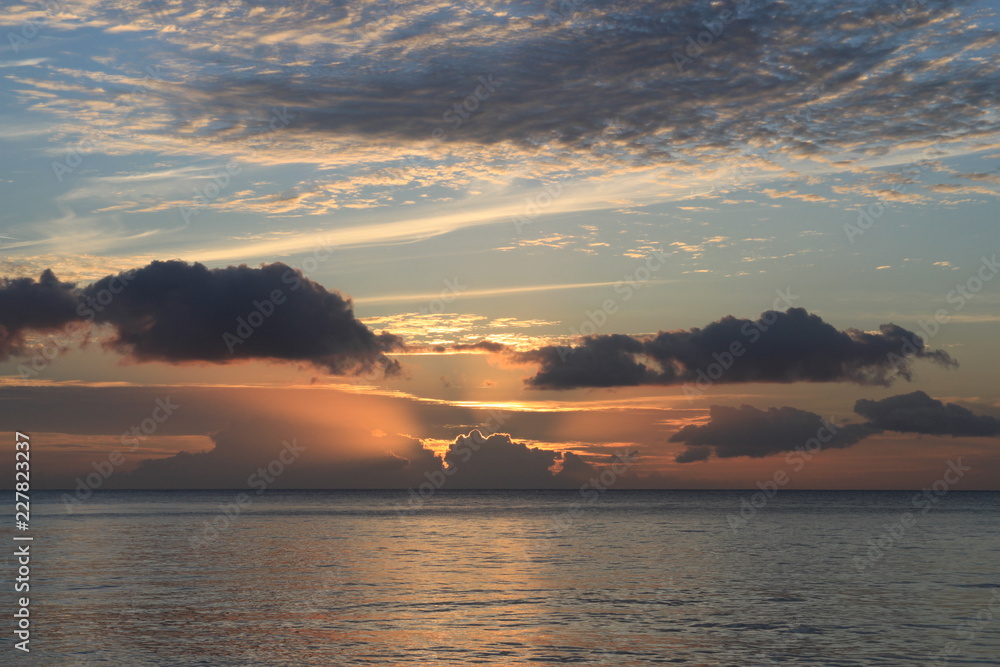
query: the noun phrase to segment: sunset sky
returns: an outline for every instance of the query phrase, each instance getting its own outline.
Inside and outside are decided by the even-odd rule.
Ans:
[[[0,11],[0,277],[0,431],[31,433],[38,485],[65,489],[104,467],[100,488],[237,488],[294,439],[305,451],[274,483],[276,487],[414,488],[446,466],[452,488],[578,488],[627,453],[638,452],[614,488],[751,488],[785,470],[789,488],[895,489],[929,487],[958,457],[970,469],[957,488],[1000,489],[1000,304],[998,198],[1000,194],[1000,9],[995,2],[740,2],[294,2],[159,0],[50,0],[15,4]],[[801,453],[822,436],[822,451]]]

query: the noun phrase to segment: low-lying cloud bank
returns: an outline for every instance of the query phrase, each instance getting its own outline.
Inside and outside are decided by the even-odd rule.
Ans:
[[[603,465],[593,466],[578,454],[533,447],[514,441],[506,432],[486,435],[475,429],[454,439],[442,457],[434,453],[418,439],[400,435],[373,434],[362,429],[318,429],[251,419],[210,434],[215,447],[202,453],[181,452],[167,458],[143,460],[134,471],[113,481],[122,488],[172,488],[195,489],[238,488],[266,483],[268,488],[415,489],[429,484],[435,489],[528,489],[575,488],[602,471]]]
[[[675,458],[679,464],[707,460],[714,454],[717,458],[760,457],[810,448],[810,440],[825,448],[844,448],[854,445],[866,437],[886,431],[936,435],[992,437],[1000,436],[1000,419],[991,416],[977,415],[962,406],[933,399],[922,390],[878,400],[862,399],[856,402],[854,412],[870,420],[866,423],[838,425],[828,422],[817,414],[790,407],[770,408],[764,411],[745,404],[738,408],[719,405],[710,406],[709,422],[685,426],[670,438],[670,442],[683,442],[688,447]]]
[[[877,432],[866,426],[857,424],[841,425],[830,424],[817,414],[790,407],[770,408],[764,411],[745,405],[738,408],[714,405],[710,409],[710,420],[706,424],[685,426],[670,438],[670,442],[684,442],[689,447],[675,459],[680,463],[706,460],[714,453],[718,458],[749,457],[761,457],[794,450],[814,437],[830,448],[845,448],[855,444],[868,435]]]

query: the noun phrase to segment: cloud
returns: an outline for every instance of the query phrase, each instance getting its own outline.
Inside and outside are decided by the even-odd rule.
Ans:
[[[210,44],[244,66],[237,77],[208,69],[161,92],[183,125],[199,129],[217,124],[221,133],[234,133],[234,109],[253,109],[265,104],[295,107],[297,128],[316,134],[355,135],[397,139],[429,139],[432,129],[442,127],[450,139],[487,145],[505,141],[534,145],[543,141],[592,150],[603,140],[614,140],[638,156],[687,142],[737,146],[741,141],[781,139],[791,152],[820,152],[834,142],[894,142],[923,137],[950,112],[952,133],[981,133],[983,121],[978,111],[991,101],[988,84],[997,74],[974,54],[993,45],[988,31],[954,12],[950,0],[928,0],[900,15],[898,8],[861,2],[782,5],[737,2],[735,17],[708,46],[693,53],[688,43],[719,18],[720,6],[706,0],[699,2],[636,2],[626,7],[576,4],[570,14],[549,2],[528,3],[516,11],[461,13],[452,7],[416,2],[399,3],[389,18],[372,18],[379,5],[367,2],[335,14],[305,6],[275,15],[222,10],[214,18],[199,14],[194,21],[177,10],[168,19],[181,30],[160,37],[194,51]],[[873,91],[890,89],[906,107],[906,113],[875,117],[865,111]],[[260,52],[279,41],[297,54],[294,65],[259,64]],[[444,116],[480,87],[479,75],[492,82],[474,110]],[[966,50],[948,49],[948,58],[933,59],[936,48],[953,43],[955,33],[966,34]],[[780,109],[786,123],[762,125],[755,120]],[[340,45],[335,58],[322,59],[317,43]],[[753,98],[741,93],[750,85],[768,93]],[[822,93],[804,94],[805,88],[822,83]],[[962,85],[969,80],[983,81],[981,87]],[[835,99],[838,113],[828,112]]]
[[[205,361],[221,363],[239,359],[271,359],[309,362],[337,374],[370,369],[381,361],[391,373],[399,369],[397,363],[386,360],[383,352],[402,347],[402,341],[389,334],[376,335],[354,317],[351,300],[305,277],[300,271],[278,262],[253,269],[244,265],[215,269],[174,260],[165,262],[156,261],[138,270],[104,278],[84,289],[85,297],[94,297],[118,284],[123,285],[107,306],[88,301],[96,313],[96,322],[113,324],[117,334],[111,344],[120,351],[142,361]]]
[[[127,460],[106,483],[106,488],[246,488],[246,477],[276,456],[285,440],[295,439],[307,448],[282,477],[280,488],[407,488],[420,486],[443,469],[444,460],[430,449],[430,443],[452,444],[484,424],[496,424],[497,406],[425,400],[398,394],[345,391],[329,386],[292,387],[176,386],[86,386],[55,383],[46,386],[0,385],[0,432],[40,433],[45,444],[58,440],[74,444],[75,454],[43,444],[38,453],[43,461],[33,482],[38,488],[61,489],[76,487],[76,478],[93,472],[92,462],[106,460],[111,452],[120,452]],[[634,408],[630,402],[605,409],[591,404],[502,408],[503,428],[522,437],[516,441],[508,436],[493,440],[489,461],[501,461],[504,486],[515,486],[531,481],[539,488],[577,488],[616,461],[608,456],[616,451],[653,448],[671,430],[661,424],[666,411]],[[448,476],[447,488],[472,488],[487,475],[488,462],[465,461],[461,447],[451,446],[458,465],[456,474]],[[130,438],[130,429],[150,417],[159,400],[180,406],[150,435]],[[0,488],[12,488],[14,468],[0,471]],[[523,458],[524,447],[542,452]],[[127,474],[142,462],[140,474]],[[530,462],[525,471],[518,467],[526,460]],[[190,453],[174,455],[181,447]]]
[[[416,488],[428,483],[438,488],[573,488],[600,472],[580,455],[532,447],[513,441],[508,434],[496,433],[486,437],[478,429],[457,437],[442,458],[417,439],[401,435],[374,434],[361,428],[342,425],[319,428],[260,418],[250,418],[233,422],[228,426],[210,434],[215,447],[205,452],[181,452],[166,458],[144,460],[130,473],[115,480],[115,486],[122,488],[246,488],[248,476],[274,459],[290,441],[303,453],[274,483],[274,488]]]
[[[990,183],[1000,185],[1000,174],[992,173],[960,173],[955,176],[969,180]]]
[[[432,348],[435,352],[443,353],[448,351],[465,352],[477,352],[500,353],[510,349],[505,344],[487,340],[482,340],[474,343],[455,343],[447,346],[443,345],[437,345]]]
[[[48,332],[57,330],[76,318],[77,301],[73,283],[60,282],[50,270],[45,270],[37,282],[33,278],[0,279],[0,360],[15,354],[23,353],[25,349],[25,335],[31,331]]]
[[[983,415],[976,415],[966,408],[953,403],[944,403],[931,397],[921,390],[912,393],[893,396],[880,400],[861,399],[855,403],[854,411],[869,420],[868,426],[882,430],[936,435],[1000,437],[1000,419]]]
[[[251,269],[245,265],[211,269],[199,264],[172,261],[155,261],[144,267],[105,277],[81,289],[59,281],[47,270],[38,282],[28,278],[0,282],[0,350],[5,356],[22,348],[24,333],[29,330],[48,331],[67,324],[88,321],[113,328],[108,346],[139,361],[226,363],[239,360],[262,359],[308,362],[337,374],[365,371],[381,366],[389,375],[399,371],[398,362],[388,359],[384,352],[402,349],[402,339],[386,333],[376,335],[354,316],[351,300],[305,277],[300,271],[279,262]]]
[[[588,337],[574,347],[549,346],[513,355],[518,361],[540,364],[540,370],[526,382],[532,387],[554,389],[693,383],[699,389],[712,382],[727,383],[853,382],[859,384],[888,386],[901,377],[908,381],[912,378],[911,362],[920,358],[945,366],[958,365],[945,351],[928,349],[917,334],[891,323],[881,325],[878,332],[867,332],[856,329],[839,330],[802,308],[790,308],[786,312],[766,311],[756,321],[727,316],[702,328],[664,332],[654,336],[640,337],[617,334]]]
[[[938,435],[994,437],[1000,435],[1000,419],[989,416],[976,415],[962,406],[933,399],[922,390],[878,400],[860,399],[856,403],[853,410],[870,421],[863,424],[832,425],[816,414],[790,407],[768,408],[765,412],[745,404],[738,408],[712,404],[708,423],[687,425],[670,437],[669,441],[685,443],[688,447],[675,458],[677,463],[707,461],[713,454],[719,458],[746,457],[761,457],[788,451],[815,449],[818,444],[825,448],[846,448],[866,437],[885,431]]]
[[[466,435],[458,436],[445,454],[444,460],[449,468],[452,479],[448,484],[450,488],[552,488],[555,478],[552,469],[562,456],[557,452],[533,447],[513,441],[510,435],[503,433],[495,433],[486,437],[477,428]]]
[[[537,319],[524,319],[509,317],[493,318],[472,313],[429,313],[425,307],[422,312],[405,312],[359,318],[369,327],[391,331],[407,340],[407,350],[413,352],[420,344],[443,347],[450,341],[459,341],[466,345],[487,336],[508,341],[538,338],[537,332],[540,328],[553,326],[559,322]],[[536,341],[532,344],[525,345],[523,349],[532,349],[545,343]],[[367,305],[367,300],[355,298],[355,304]]]
[[[335,208],[383,201],[386,186],[435,185],[469,190],[470,179],[512,181],[527,171],[578,175],[597,165],[664,166],[674,169],[732,164],[751,145],[794,159],[852,163],[929,142],[975,143],[991,135],[998,123],[980,112],[995,105],[998,75],[989,62],[998,37],[990,27],[996,12],[988,3],[927,0],[904,7],[866,1],[783,3],[643,0],[631,3],[568,3],[533,0],[499,8],[410,1],[393,3],[390,16],[380,0],[363,0],[332,9],[324,3],[300,3],[275,12],[249,2],[221,5],[208,14],[193,0],[180,0],[156,13],[144,2],[90,3],[58,18],[24,8],[0,21],[43,20],[51,30],[104,29],[104,48],[90,58],[57,57],[22,70],[15,93],[27,108],[57,117],[61,139],[94,136],[93,127],[103,128],[99,150],[120,154],[159,151],[216,157],[235,152],[268,164],[314,164],[333,171],[329,183],[303,182],[302,198],[275,199],[270,191],[219,200],[237,210],[325,213]],[[870,100],[887,94],[897,101],[897,114],[870,114]],[[273,108],[288,114],[291,122],[278,133],[269,133]],[[400,164],[384,145],[403,146],[419,160]],[[248,151],[249,143],[268,144],[267,151]],[[157,63],[155,77],[141,70],[149,62]],[[724,10],[735,12],[726,24],[719,19]],[[351,163],[372,166],[361,173]]]
[[[933,184],[926,187],[929,190],[940,193],[972,194],[982,194],[995,196],[1000,195],[997,190],[983,186],[969,185],[943,184]]]
[[[685,463],[705,461],[709,459],[714,451],[712,447],[708,446],[697,446],[693,447],[689,447],[684,451],[676,456],[675,461],[678,463]]]
[[[710,408],[710,420],[706,424],[685,426],[670,438],[670,442],[684,442],[688,448],[676,457],[678,464],[706,460],[713,454],[719,458],[748,457],[757,458],[779,453],[805,449],[815,450],[816,443],[825,448],[845,448],[878,431],[866,425],[851,424],[845,425],[830,424],[816,414],[790,407],[769,408],[764,412],[746,404],[738,408],[713,404]]]
[[[761,192],[769,197],[773,199],[778,198],[790,198],[813,202],[829,202],[834,201],[814,193],[800,193],[795,190],[780,191],[770,188],[764,188]]]
[[[509,434],[499,432],[485,437],[477,428],[457,437],[444,455],[449,488],[533,489],[564,488],[577,488],[607,467],[620,461],[613,456],[601,457],[597,465],[591,464],[585,457],[573,452],[559,452],[515,442]]]

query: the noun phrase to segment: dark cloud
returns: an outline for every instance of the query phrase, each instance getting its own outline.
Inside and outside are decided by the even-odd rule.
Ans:
[[[854,411],[868,419],[870,427],[891,431],[937,435],[994,437],[1000,435],[1000,419],[991,416],[977,415],[962,406],[952,403],[944,403],[931,397],[921,390],[907,394],[898,395],[879,400],[862,399],[855,402]]]
[[[554,482],[552,469],[560,457],[558,452],[532,447],[516,442],[507,433],[495,433],[486,437],[477,429],[466,435],[458,436],[445,454],[444,460],[451,471],[451,479],[448,484],[450,488],[499,488],[503,489],[526,488],[550,488]]]
[[[485,340],[473,343],[455,343],[448,345],[436,345],[431,348],[434,352],[442,353],[450,351],[467,352],[473,352],[477,351],[495,353],[505,352],[509,348],[501,343]]]
[[[697,446],[686,448],[683,452],[675,457],[676,463],[685,463],[705,461],[709,459],[713,452],[713,448],[709,446]]]
[[[548,346],[536,350],[513,355],[517,360],[538,363],[542,366],[539,372],[527,382],[531,385],[544,388],[604,387],[655,384],[658,372],[636,359],[644,352],[645,341],[625,335],[614,334],[586,338],[582,345],[576,347]]]
[[[922,390],[879,400],[860,399],[855,403],[854,411],[870,421],[863,424],[834,425],[828,423],[816,414],[790,407],[770,408],[764,411],[745,405],[738,408],[716,405],[710,406],[710,420],[704,424],[685,426],[670,438],[670,442],[683,442],[688,448],[676,457],[678,464],[708,460],[713,454],[719,458],[744,457],[761,457],[782,452],[822,448],[846,448],[868,436],[885,431],[939,435],[992,437],[1000,435],[1000,418],[977,415],[962,406],[933,399]]]
[[[478,429],[456,438],[443,459],[425,447],[420,440],[400,435],[373,435],[369,430],[341,425],[318,428],[259,418],[245,418],[211,434],[215,447],[202,453],[181,452],[166,458],[143,460],[132,473],[115,478],[108,485],[120,488],[239,488],[248,486],[248,478],[261,468],[265,468],[292,444],[297,454],[293,463],[286,461],[267,488],[349,488],[354,489],[415,488],[454,489],[575,488],[600,471],[577,455],[530,447],[513,441],[508,434],[482,435]]]
[[[74,284],[60,282],[50,270],[45,270],[37,282],[33,278],[0,279],[0,360],[25,352],[25,334],[31,331],[50,332],[59,329],[76,318],[78,303]]]
[[[996,46],[996,32],[955,8],[974,3],[933,0],[898,5],[857,0],[836,3],[672,1],[573,3],[537,0],[498,13],[470,12],[455,6],[406,3],[393,7],[392,17],[370,19],[371,4],[362,3],[334,22],[326,5],[303,4],[276,18],[236,12],[187,21],[180,10],[171,18],[179,29],[162,33],[164,41],[204,43],[209,37],[237,74],[226,76],[207,66],[197,77],[157,89],[162,108],[173,113],[172,129],[219,127],[220,138],[267,130],[267,112],[255,123],[246,119],[244,110],[288,106],[295,131],[398,140],[427,140],[434,129],[443,128],[450,139],[488,144],[510,141],[533,147],[545,141],[595,151],[610,135],[622,149],[661,161],[679,160],[675,146],[736,150],[739,146],[785,144],[790,152],[822,152],[832,148],[864,146],[872,152],[901,143],[941,137],[946,125],[950,137],[978,136],[997,128],[980,110],[997,105],[999,74],[982,52]],[[329,49],[300,48],[275,36],[296,34],[304,25],[330,37]],[[446,114],[482,86],[477,77],[492,74],[496,77],[471,112]],[[889,95],[897,102],[894,113],[870,114],[870,100]],[[362,34],[372,37],[352,51]]]
[[[474,429],[467,434],[459,435],[450,446],[444,457],[447,468],[447,488],[530,489],[576,488],[599,475],[602,471],[620,460],[613,457],[602,457],[594,464],[585,457],[573,452],[560,452],[526,445],[515,441],[507,433],[494,433],[486,437],[479,429]]]
[[[384,332],[376,335],[354,317],[352,300],[307,278],[299,271],[279,262],[254,268],[245,265],[210,269],[201,264],[173,261],[154,261],[148,266],[103,278],[80,290],[59,281],[47,270],[38,283],[28,279],[9,280],[0,285],[0,348],[6,355],[22,346],[23,332],[32,329],[42,331],[73,322],[92,322],[113,326],[112,348],[137,360],[174,362],[203,361],[218,363],[250,359],[267,359],[308,362],[335,373],[383,370],[388,374],[398,373],[399,365],[383,353],[403,348],[402,339]]]
[[[552,346],[514,355],[520,361],[538,363],[541,369],[527,383],[534,387],[556,389],[690,383],[702,390],[713,382],[726,383],[770,382],[851,382],[859,384],[888,386],[898,378],[912,379],[911,361],[922,358],[948,367],[958,365],[945,351],[928,349],[918,334],[893,324],[882,324],[876,334],[855,329],[839,330],[802,308],[791,308],[785,312],[766,311],[756,321],[728,316],[703,328],[665,332],[649,337],[610,335],[588,337],[575,347]]]
[[[578,484],[587,479],[599,473],[598,469],[588,462],[581,456],[573,452],[564,452],[561,458],[561,465],[559,471],[554,477],[561,482],[566,481],[572,484]],[[615,462],[612,456],[608,463],[609,466]]]
[[[710,419],[706,424],[685,426],[670,438],[670,442],[683,442],[689,447],[676,458],[677,462],[682,463],[707,460],[713,452],[718,458],[749,457],[761,457],[788,451],[815,451],[819,448],[845,448],[878,431],[866,425],[853,424],[843,425],[830,424],[816,414],[790,407],[769,408],[764,412],[746,404],[738,408],[713,404],[710,408]]]

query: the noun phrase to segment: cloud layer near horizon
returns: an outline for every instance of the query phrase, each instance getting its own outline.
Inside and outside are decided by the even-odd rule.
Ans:
[[[428,496],[438,489],[528,489],[575,488],[600,471],[577,454],[532,447],[514,441],[508,433],[495,433],[485,437],[477,428],[455,439],[442,458],[417,439],[401,435],[374,434],[358,427],[315,428],[251,418],[210,434],[215,447],[200,453],[181,452],[168,458],[143,460],[134,471],[113,481],[120,488],[234,488],[247,487],[247,478],[259,468],[266,467],[290,447],[299,452],[292,463],[286,453],[281,474],[270,484],[275,488],[343,488],[366,489],[426,487]]]
[[[865,438],[886,431],[936,435],[994,437],[1000,435],[1000,419],[991,416],[977,415],[962,406],[933,399],[921,390],[878,400],[861,399],[856,402],[854,411],[871,421],[861,424],[831,424],[816,414],[791,407],[769,408],[763,411],[745,404],[738,408],[712,404],[708,423],[686,425],[670,438],[670,442],[683,442],[688,448],[676,457],[678,464],[708,460],[713,454],[719,458],[760,457],[791,451],[816,451],[820,448],[846,448]]]
[[[747,457],[762,457],[778,453],[804,449],[812,439],[825,448],[846,448],[877,431],[863,425],[831,425],[816,414],[790,407],[768,408],[765,412],[744,404],[738,408],[713,404],[710,408],[710,419],[706,424],[686,426],[670,438],[670,442],[683,442],[689,447],[676,458],[678,464],[706,460],[714,453],[718,458]]]

